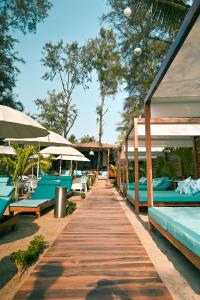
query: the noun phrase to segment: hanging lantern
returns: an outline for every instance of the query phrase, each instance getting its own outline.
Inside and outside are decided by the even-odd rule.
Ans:
[[[94,151],[91,149],[89,153],[89,155],[94,155]]]

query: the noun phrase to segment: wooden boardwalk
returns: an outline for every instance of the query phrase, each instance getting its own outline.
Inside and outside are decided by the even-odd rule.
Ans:
[[[85,200],[83,204],[75,214],[72,219],[45,254],[27,280],[13,299],[81,299],[92,300],[96,299],[101,300],[129,300],[133,299],[138,300],[151,299],[168,300],[172,298],[160,278],[133,228],[121,207],[111,187],[106,185],[106,181],[99,181]]]

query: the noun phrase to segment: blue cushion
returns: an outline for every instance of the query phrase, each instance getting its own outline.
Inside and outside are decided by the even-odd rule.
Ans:
[[[176,193],[174,190],[171,190],[167,191],[155,191],[153,192],[154,202],[164,202],[169,203],[174,202],[181,203],[179,202],[188,203],[192,202],[199,203],[200,203],[200,192],[199,192],[194,195],[188,196],[190,195]],[[140,191],[139,194],[139,201],[142,203],[147,203],[147,191]],[[133,199],[134,199],[134,191],[132,190],[128,190],[128,196]]]
[[[158,187],[156,186],[153,187],[153,190],[160,190],[160,191],[168,189],[172,184],[172,180],[167,180],[165,181],[159,186]],[[142,191],[147,191],[147,185],[145,184],[140,184],[139,182],[139,190]],[[135,183],[129,183],[128,188],[130,190],[135,190]]]
[[[0,197],[11,197],[14,192],[14,190],[15,190],[13,186],[8,186],[4,185],[6,186],[0,186]]]
[[[160,187],[158,186],[162,185],[162,182],[163,184],[165,180],[161,178],[154,178],[153,181],[153,187]]]
[[[59,176],[48,175],[44,175],[40,180],[40,181],[43,180],[41,181],[46,180],[57,180],[57,177]]]
[[[1,217],[8,206],[10,202],[10,198],[2,197],[0,197],[0,215]]]
[[[42,180],[38,182],[38,185],[34,193],[31,198],[31,199],[35,200],[40,199],[55,199],[56,187],[60,185],[60,181],[58,180]]]
[[[43,185],[47,186],[45,185],[52,186],[58,186],[60,182],[59,180],[39,180],[38,183],[38,187],[41,186],[45,186]]]
[[[164,180],[164,181],[161,185],[157,186],[154,186],[153,189],[155,191],[159,191],[157,190],[162,191],[167,190],[172,184],[172,180]]]
[[[200,207],[152,207],[154,208],[149,208],[148,212],[150,217],[155,220],[158,224],[171,234],[172,236],[183,244],[194,253],[200,257],[200,221],[199,223],[200,217]]]
[[[0,178],[0,183],[3,184],[8,184],[10,179],[9,177],[1,175]]]
[[[25,200],[17,201],[13,203],[10,204],[11,207],[31,207],[33,208],[38,207],[46,203],[47,202],[49,202],[49,199],[40,199],[36,200],[26,199]]]

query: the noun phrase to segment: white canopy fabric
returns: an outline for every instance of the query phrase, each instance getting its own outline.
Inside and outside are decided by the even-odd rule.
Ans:
[[[50,146],[40,151],[41,154],[46,154],[57,155],[61,155],[60,164],[60,168],[59,172],[61,176],[62,170],[62,157],[63,155],[70,156],[76,157],[74,156],[84,157],[84,155],[82,153],[75,149],[69,146],[67,147],[60,147]]]
[[[200,124],[151,124],[151,137],[152,147],[188,147],[193,147],[193,141],[195,136],[199,136],[200,134]],[[146,141],[144,140],[146,139],[145,126],[144,124],[138,124],[138,140],[139,146],[145,146]],[[133,129],[129,136],[129,145],[133,147],[134,140],[133,142],[134,136],[134,129]]]
[[[162,153],[164,149],[163,147],[152,147],[152,158],[156,158],[158,156],[162,155]],[[139,160],[146,160],[146,147],[140,147],[138,148],[139,156]],[[128,146],[128,159],[130,160],[134,160],[134,147],[132,146]],[[124,154],[122,150],[121,155],[120,159],[123,160],[125,159],[125,145],[124,148]]]
[[[41,125],[37,122],[27,115],[23,113],[6,106],[0,105],[0,137],[3,138],[34,138],[40,136],[44,136],[48,135],[48,131]]]
[[[151,100],[151,117],[200,117],[200,45],[200,18],[199,16],[196,22],[190,32],[176,56],[170,66],[168,70],[153,96]]]
[[[17,144],[33,145],[48,146],[64,146],[73,145],[67,139],[60,135],[52,131],[49,131],[49,133],[47,136],[43,137],[34,138],[18,139],[9,139],[7,138],[3,141],[5,141]]]
[[[67,147],[55,146],[51,146],[49,147],[48,147],[40,151],[41,154],[45,154],[58,155],[65,155],[78,156],[82,156],[83,158],[83,154],[76,149],[69,146]]]
[[[69,161],[80,161],[85,162],[89,162],[91,161],[84,156],[74,156],[60,155],[56,158],[59,160],[59,159]]]
[[[10,146],[0,146],[0,154],[5,155],[16,155],[14,148]]]

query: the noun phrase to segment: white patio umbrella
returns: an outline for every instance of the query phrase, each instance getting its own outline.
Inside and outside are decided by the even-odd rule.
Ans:
[[[67,139],[60,135],[50,130],[48,135],[44,137],[32,138],[23,138],[19,139],[9,138],[4,139],[4,141],[11,142],[16,144],[33,145],[38,145],[39,151],[41,146],[67,146],[72,145]],[[39,176],[39,155],[38,158],[37,175],[37,179]]]
[[[58,161],[60,159],[68,161],[80,161],[85,162],[89,162],[91,161],[84,156],[69,156],[65,155],[61,156],[61,155],[57,157]]]
[[[60,165],[60,169],[59,173],[61,174],[62,168],[62,157],[63,155],[67,156],[71,156],[76,157],[74,156],[84,157],[84,155],[80,152],[77,150],[69,146],[70,147],[60,147],[50,146],[40,151],[41,154],[46,154],[57,155],[61,155]]]
[[[0,154],[5,155],[16,155],[14,148],[10,146],[0,146]]]
[[[3,138],[27,138],[32,137],[44,136],[48,135],[48,132],[44,127],[27,115],[23,113],[6,106],[2,105],[0,105],[0,137]]]

